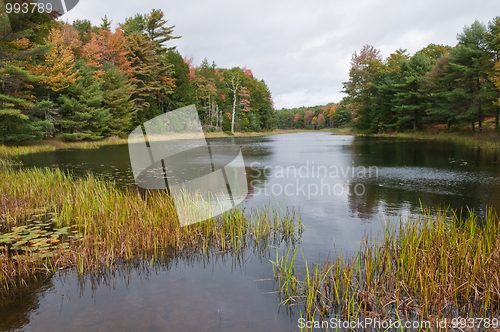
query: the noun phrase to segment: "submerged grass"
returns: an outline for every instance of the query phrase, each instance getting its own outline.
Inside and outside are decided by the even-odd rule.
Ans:
[[[485,220],[478,220],[472,213],[465,221],[453,216],[448,218],[445,214],[431,215],[428,211],[419,219],[408,220],[392,227],[388,227],[383,239],[375,244],[366,237],[357,256],[346,260],[340,254],[333,260],[327,259],[322,265],[314,264],[310,268],[305,261],[305,271],[299,271],[294,265],[296,252],[286,252],[274,262],[276,278],[284,304],[303,303],[306,318],[338,316],[351,319],[358,317],[378,317],[382,319],[409,320],[429,320],[434,322],[438,319],[464,317],[500,317],[500,221],[498,216],[490,211]]]
[[[173,254],[232,252],[242,251],[251,246],[256,250],[266,246],[280,244],[283,240],[294,241],[300,234],[302,227],[299,218],[291,211],[278,211],[267,208],[254,211],[251,215],[236,209],[224,214],[220,217],[184,227],[180,227],[171,198],[164,192],[157,191],[143,192],[118,190],[112,184],[98,180],[91,176],[84,178],[75,178],[58,170],[39,169],[17,170],[7,168],[0,171],[0,237],[5,238],[12,237],[17,241],[24,241],[17,246],[13,241],[0,245],[0,299],[7,298],[12,290],[28,284],[31,280],[62,269],[75,268],[79,274],[98,273],[104,269],[111,270],[123,263],[145,259],[149,260],[160,259]],[[50,215],[51,228],[56,232],[62,228],[67,234],[71,226],[71,236],[55,239],[51,242],[50,255],[37,255],[33,249],[36,245],[33,233],[39,229],[17,235],[12,232],[24,232],[35,224],[34,220],[40,216],[40,210]],[[37,237],[40,242],[51,236],[45,233],[40,236],[37,232]]]

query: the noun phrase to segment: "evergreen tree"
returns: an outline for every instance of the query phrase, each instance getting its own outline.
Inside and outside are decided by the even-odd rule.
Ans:
[[[153,42],[156,48],[157,52],[161,54],[167,51],[176,49],[173,47],[166,48],[165,44],[172,39],[177,39],[181,38],[180,36],[176,37],[172,36],[175,26],[166,27],[168,21],[164,19],[164,14],[162,10],[158,9],[153,9],[151,13],[145,15],[145,31],[150,41]]]
[[[446,71],[449,64],[449,55],[446,54],[440,58],[434,66],[426,75],[423,82],[423,91],[426,98],[426,103],[427,107],[426,114],[427,114],[426,119],[436,123],[446,123],[449,130],[456,121],[456,118],[459,113],[456,103],[460,103],[460,98],[449,100],[451,92],[450,86],[446,83]]]
[[[178,52],[174,50],[170,50],[166,55],[169,63],[173,65],[173,70],[172,77],[175,81],[175,87],[172,93],[166,97],[167,110],[172,110],[196,103],[196,88],[194,84],[190,79],[190,70],[189,66]]]
[[[156,103],[164,88],[160,79],[160,75],[162,68],[160,68],[160,59],[156,53],[154,44],[148,40],[145,36],[137,32],[133,32],[127,39],[128,51],[127,57],[131,65],[133,76],[133,83],[137,86],[132,96],[135,102],[134,106],[136,110],[136,123],[142,123],[147,120],[151,119],[160,114]]]
[[[393,126],[398,126],[402,128],[412,128],[415,132],[421,124],[422,120],[425,115],[426,108],[421,91],[422,83],[426,73],[431,70],[431,63],[428,57],[421,53],[416,53],[410,60],[402,62],[398,78],[394,85],[397,92],[392,101],[395,112],[396,122]]]
[[[111,64],[107,63],[104,68],[104,73],[102,77],[103,103],[103,107],[109,109],[111,117],[107,124],[109,128],[105,131],[108,136],[113,135],[123,136],[132,129],[132,122],[134,111],[134,102],[131,98],[134,88],[132,84],[128,81],[128,76],[119,71],[117,67]]]
[[[489,61],[486,49],[486,42],[485,37],[486,27],[481,23],[476,21],[469,27],[465,27],[463,32],[457,36],[459,42],[456,48],[451,50],[444,83],[450,87],[446,95],[449,101],[459,107],[460,114],[455,117],[459,120],[470,121],[472,130],[475,131],[475,122],[479,122],[479,130],[482,130],[482,122],[485,117],[484,108],[485,98],[484,94],[485,90],[484,84],[487,79],[487,70],[485,70]]]
[[[104,133],[108,128],[107,124],[111,117],[108,109],[102,106],[104,99],[103,93],[100,81],[95,79],[92,67],[86,66],[81,60],[77,61],[78,73],[78,79],[67,89],[66,93],[61,95],[58,99],[61,105],[61,114],[62,118],[58,120],[58,125],[60,132],[56,137],[68,140],[96,140],[104,137]]]
[[[489,96],[493,102],[491,106],[494,110],[493,112],[495,116],[495,128],[498,132],[500,129],[500,16],[496,16],[488,25],[488,30],[485,35],[487,46],[493,62],[490,69],[488,74],[490,81],[494,86],[495,88],[491,89],[490,96]]]
[[[39,139],[43,138],[52,125],[50,121],[39,117],[37,112],[33,108],[36,102],[36,97],[33,93],[34,84],[44,78],[33,74],[32,69],[34,65],[33,57],[38,56],[46,49],[42,46],[36,45],[42,35],[42,26],[47,27],[51,18],[39,13],[28,13],[24,15],[14,15],[8,16],[1,12],[0,17],[1,28],[0,43],[0,141],[14,141],[28,139]],[[4,6],[3,0],[0,6]]]
[[[112,20],[110,20],[106,17],[108,16],[106,14],[104,18],[102,18],[102,22],[100,26],[98,27],[102,30],[112,31],[111,30],[111,28]]]
[[[142,34],[145,33],[146,27],[146,23],[145,19],[143,15],[138,13],[133,17],[128,17],[122,25],[121,23],[121,27],[125,35],[125,36],[129,36],[133,34],[134,33],[138,33]]]
[[[78,32],[81,40],[83,44],[85,44],[89,42],[91,38],[91,32],[93,32],[92,25],[90,21],[88,20],[78,20],[80,19],[73,21],[73,26]]]

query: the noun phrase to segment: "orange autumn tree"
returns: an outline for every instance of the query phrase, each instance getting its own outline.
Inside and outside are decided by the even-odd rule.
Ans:
[[[131,62],[128,60],[127,55],[128,53],[127,42],[122,30],[121,27],[117,27],[114,34],[107,30],[101,30],[100,33],[105,41],[106,49],[107,53],[103,54],[104,60],[109,62],[115,64],[120,71],[125,74],[130,75],[132,74]]]
[[[75,57],[71,49],[65,46],[65,42],[63,38],[60,30],[56,28],[52,28],[47,39],[45,40],[47,44],[52,46],[45,56],[45,64],[38,66],[36,70],[38,74],[46,77],[43,82],[49,86],[50,90],[57,92],[65,89],[75,82],[77,78],[77,71],[74,70],[75,62]]]
[[[312,124],[312,120],[314,116],[314,112],[312,111],[307,110],[305,115],[303,119],[304,119],[304,127],[307,127],[311,125]]]
[[[326,105],[323,108],[323,113],[325,117],[325,121],[326,119],[329,123],[329,127],[333,126],[334,119],[336,112],[338,108],[338,104],[331,103]]]
[[[96,34],[92,32],[91,35],[90,41],[83,46],[82,51],[82,57],[84,60],[86,65],[91,67],[95,69],[95,73],[96,79],[105,73],[100,69],[102,66],[102,55],[104,52],[104,48],[105,46],[102,41]]]

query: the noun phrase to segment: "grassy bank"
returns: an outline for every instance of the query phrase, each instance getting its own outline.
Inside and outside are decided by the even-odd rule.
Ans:
[[[126,139],[115,137],[111,137],[106,139],[98,141],[67,142],[64,142],[56,140],[48,140],[22,145],[0,145],[0,158],[11,158],[22,155],[41,152],[54,151],[58,149],[92,149],[107,145],[112,145],[127,144],[128,140]]]
[[[284,239],[294,240],[301,228],[299,219],[291,212],[264,210],[254,211],[250,218],[242,210],[233,210],[219,218],[180,228],[171,199],[165,192],[157,191],[142,193],[135,191],[121,191],[114,188],[112,184],[100,181],[91,176],[83,179],[73,178],[59,171],[35,169],[17,171],[5,167],[0,173],[0,299],[7,298],[12,290],[27,284],[33,279],[62,269],[73,268],[80,274],[97,273],[105,269],[111,269],[118,264],[147,257],[149,261],[179,254],[186,255],[241,251],[248,247],[253,248],[278,244]]]
[[[284,304],[302,303],[307,317],[324,318],[337,315],[343,318],[370,317],[398,320],[431,320],[462,317],[500,317],[500,281],[498,273],[500,269],[500,221],[498,215],[490,213],[485,220],[479,221],[472,216],[465,220],[451,219],[441,214],[434,216],[427,213],[419,219],[412,219],[389,228],[376,245],[368,238],[363,242],[358,256],[346,260],[339,254],[335,259],[303,268],[295,266],[295,252],[286,252],[275,259],[275,277],[279,284],[279,290]]]
[[[479,147],[489,149],[496,149],[500,148],[500,135],[493,133],[478,133],[474,134],[470,133],[439,133],[417,132],[415,133],[404,133],[382,134],[376,135],[374,136],[389,137],[394,137],[410,139],[415,139],[434,140],[442,142],[449,142],[474,147]]]

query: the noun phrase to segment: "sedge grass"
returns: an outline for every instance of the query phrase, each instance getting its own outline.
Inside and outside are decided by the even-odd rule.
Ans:
[[[256,250],[271,245],[279,245],[284,238],[298,237],[301,228],[300,219],[291,211],[272,211],[268,208],[248,213],[240,209],[235,209],[219,217],[184,227],[180,227],[171,197],[162,191],[141,192],[129,190],[118,190],[111,184],[97,179],[90,175],[85,178],[75,178],[58,170],[40,169],[16,170],[7,168],[0,171],[0,233],[8,234],[15,227],[29,223],[30,214],[37,210],[49,211],[54,217],[54,230],[70,226],[78,236],[64,245],[56,246],[52,255],[42,258],[31,254],[29,250],[16,256],[9,253],[8,246],[0,249],[0,297],[7,297],[10,291],[27,285],[31,279],[56,272],[61,269],[74,268],[79,274],[98,273],[104,269],[111,269],[124,262],[146,259],[160,259],[172,254],[187,255],[194,253],[208,254],[216,252],[235,252],[242,251],[251,246]]]
[[[279,285],[279,293],[287,299],[283,303],[289,304],[302,302],[307,319],[313,319],[315,315],[324,318],[334,315],[352,319],[359,316],[401,320],[428,320],[432,321],[457,318],[500,317],[500,221],[497,215],[490,211],[484,220],[479,221],[473,214],[463,220],[453,215],[449,217],[443,213],[435,215],[426,212],[418,219],[406,220],[387,228],[384,238],[375,243],[366,237],[357,256],[346,260],[340,255],[332,260],[327,259],[322,265],[314,264],[310,267],[306,263],[304,271],[299,270],[288,257],[294,257],[296,253],[285,253],[276,259],[275,277]]]

